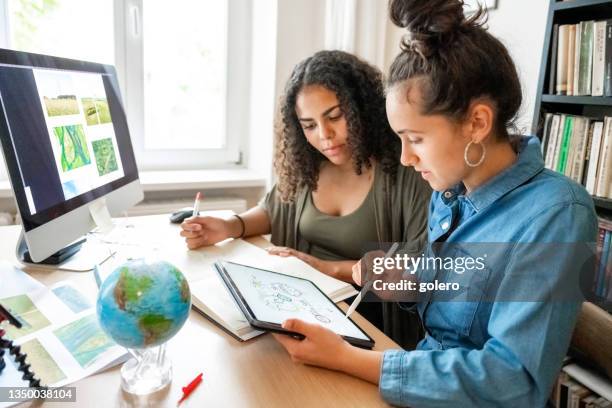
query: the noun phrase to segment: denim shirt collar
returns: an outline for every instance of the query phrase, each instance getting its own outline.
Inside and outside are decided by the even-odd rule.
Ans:
[[[466,202],[472,205],[476,211],[481,211],[509,192],[528,181],[544,169],[544,163],[541,151],[539,139],[534,136],[520,137],[518,149],[518,158],[515,163],[474,191],[470,195],[466,196]],[[465,191],[465,186],[461,183],[445,191],[442,195],[442,199],[445,204],[449,205],[457,196]]]

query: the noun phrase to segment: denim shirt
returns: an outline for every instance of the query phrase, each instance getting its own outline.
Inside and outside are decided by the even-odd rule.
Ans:
[[[438,302],[431,300],[416,304],[427,333],[415,351],[390,350],[383,353],[379,390],[383,398],[393,405],[419,407],[540,407],[545,405],[567,349],[580,306],[580,301],[560,302],[550,301]],[[596,240],[597,220],[592,199],[583,187],[560,174],[544,168],[539,141],[536,137],[522,137],[518,149],[518,158],[514,164],[468,195],[463,195],[463,185],[432,194],[429,211],[429,243],[439,241],[469,243],[491,242],[510,243],[592,243]],[[571,253],[561,253],[542,262],[533,262],[535,254],[529,252],[530,245],[518,246],[490,269],[504,279],[516,273],[544,274],[552,282],[563,278],[555,273],[560,267],[573,268]],[[535,284],[518,290],[537,292],[541,289]],[[508,290],[502,283],[500,291]]]

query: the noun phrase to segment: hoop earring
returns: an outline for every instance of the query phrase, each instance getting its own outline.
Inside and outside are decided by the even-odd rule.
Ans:
[[[477,167],[482,164],[485,158],[486,154],[486,149],[483,143],[475,143],[471,140],[466,147],[464,151],[464,160],[467,166],[472,167],[472,168]],[[475,163],[470,162],[468,158],[468,151],[472,144],[478,144],[480,145],[482,149],[482,153],[480,159]]]

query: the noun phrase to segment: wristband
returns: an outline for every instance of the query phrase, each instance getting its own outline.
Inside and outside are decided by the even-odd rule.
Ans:
[[[232,215],[237,218],[240,222],[242,229],[241,233],[238,238],[243,238],[245,235],[246,229],[244,221],[241,216],[240,216],[237,214]]]

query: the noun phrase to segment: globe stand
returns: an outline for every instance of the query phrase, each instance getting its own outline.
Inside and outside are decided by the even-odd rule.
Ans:
[[[123,390],[131,394],[142,395],[153,393],[167,386],[172,381],[172,367],[170,359],[166,355],[166,342],[162,345],[145,349],[128,349],[133,358],[129,359],[121,368],[121,385]]]

